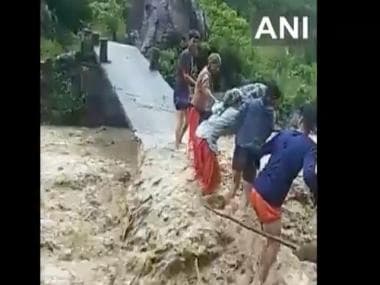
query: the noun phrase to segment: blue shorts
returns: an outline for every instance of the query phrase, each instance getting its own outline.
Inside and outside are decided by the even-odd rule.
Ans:
[[[236,145],[234,151],[232,161],[232,169],[236,171],[242,172],[242,176],[245,181],[251,183],[255,180],[256,173],[257,171],[260,167],[260,158],[258,154],[247,148],[242,147],[238,145]]]
[[[190,98],[189,89],[187,88],[175,88],[174,92],[173,97],[174,104],[177,111],[180,111],[188,109],[190,106]]]

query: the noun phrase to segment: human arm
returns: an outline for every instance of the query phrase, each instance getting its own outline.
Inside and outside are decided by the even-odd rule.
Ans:
[[[201,79],[200,86],[202,94],[204,94],[208,97],[212,99],[216,98],[212,95],[211,89],[210,78],[209,74],[205,73],[202,78],[199,79]]]
[[[315,170],[316,168],[317,154],[317,150],[316,145],[313,145],[307,153],[304,158],[303,165],[303,178],[306,184],[309,188],[313,195],[314,201],[316,205],[317,202],[317,175]]]
[[[183,72],[183,76],[188,84],[189,84],[193,86],[195,86],[196,82],[192,77],[191,75]]]
[[[195,81],[192,77],[191,75],[192,59],[190,54],[185,52],[183,52],[180,57],[180,68],[183,79],[190,85],[192,85],[194,86],[196,82]]]
[[[278,139],[281,133],[278,133],[272,138],[264,144],[260,151],[260,160],[263,156],[271,154],[273,150],[274,146]]]

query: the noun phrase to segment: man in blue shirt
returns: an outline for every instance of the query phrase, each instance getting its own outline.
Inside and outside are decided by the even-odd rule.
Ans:
[[[309,104],[304,107],[301,112],[301,117],[299,122],[300,130],[285,130],[280,132],[272,139],[263,146],[259,158],[267,154],[271,155],[270,159],[265,167],[254,181],[248,199],[253,207],[263,227],[264,231],[275,236],[281,236],[281,207],[290,189],[291,185],[299,173],[303,168],[303,179],[313,194],[315,203],[317,200],[317,179],[316,170],[317,148],[316,144],[309,136],[311,132],[316,126],[316,111],[314,105]],[[267,245],[263,250],[259,273],[260,282],[264,283],[267,277],[270,267],[274,262],[280,247],[279,243],[271,239],[267,239]]]
[[[256,172],[259,168],[260,158],[260,151],[265,142],[271,134],[274,128],[274,110],[277,100],[281,97],[281,93],[277,85],[273,82],[262,84],[256,84],[257,86],[254,93],[260,93],[260,96],[246,96],[245,101],[240,110],[239,116],[237,120],[237,130],[235,138],[235,148],[232,161],[233,179],[232,191],[226,197],[227,201],[234,197],[240,186],[241,176],[243,179],[243,187],[245,191],[249,192],[256,176]]]

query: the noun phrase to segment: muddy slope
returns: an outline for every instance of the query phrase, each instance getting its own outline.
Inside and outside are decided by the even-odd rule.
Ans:
[[[137,168],[137,154],[138,144],[128,130],[120,129],[101,128],[92,130],[81,128],[41,127],[41,274],[42,284],[108,284],[110,277],[107,273],[110,265],[117,261],[117,255],[113,244],[120,234],[121,219],[125,214],[127,205],[125,199],[126,189]]]
[[[242,284],[243,280],[253,277],[264,239],[214,215],[203,207],[197,184],[191,180],[192,174],[185,151],[174,152],[170,147],[144,151],[141,164],[136,174],[138,157],[134,155],[120,155],[131,150],[136,151],[138,147],[131,136],[120,137],[119,131],[105,130],[99,132],[82,129],[68,129],[42,128],[42,179],[41,194],[42,198],[41,227],[42,284],[182,284]],[[316,284],[316,264],[299,261],[287,248],[282,248],[277,262],[273,268],[267,284]],[[314,229],[309,227],[307,218],[311,217],[312,211],[308,200],[300,202],[289,198],[286,204],[284,237],[297,242],[311,239],[315,234]],[[230,178],[229,167],[232,140],[227,138],[220,143],[223,153],[221,160],[225,183],[220,192],[225,191]],[[240,209],[233,215],[247,223],[256,224],[254,213]],[[301,191],[305,188],[300,181],[295,187]],[[113,147],[117,155],[111,151],[106,152],[108,147]],[[239,203],[238,196],[235,203]]]

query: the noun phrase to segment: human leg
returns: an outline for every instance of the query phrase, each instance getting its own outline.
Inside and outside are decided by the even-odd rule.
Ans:
[[[184,125],[186,120],[187,110],[189,106],[189,97],[188,90],[186,87],[185,89],[178,87],[179,88],[175,88],[174,93],[173,100],[174,98],[174,104],[177,111],[176,118],[175,139],[175,145],[178,150],[180,144],[182,140],[183,134],[186,130]]]
[[[262,226],[263,231],[274,236],[281,236],[281,212],[280,208],[276,208],[267,203],[255,188],[252,188],[250,195],[250,202],[253,207]],[[261,254],[261,260],[259,264],[257,272],[258,281],[262,284],[264,283],[268,275],[270,269],[272,265],[275,261],[280,247],[280,244],[272,239],[268,238],[264,247]]]
[[[227,194],[226,199],[226,203],[228,203],[231,198],[233,198],[240,187],[240,185],[242,174],[243,171],[247,162],[246,159],[246,153],[245,149],[240,147],[241,146],[236,145],[234,151],[232,161],[232,178],[231,189]]]
[[[245,151],[246,155],[246,161],[245,166],[242,172],[243,184],[243,190],[245,194],[244,196],[245,198],[245,204],[247,208],[250,202],[251,193],[254,181],[256,177],[258,166],[259,165],[257,156],[249,150]]]
[[[252,189],[253,181],[256,175],[256,168],[252,166],[248,166],[248,164],[245,169],[244,168],[242,176],[243,180],[243,189],[245,201],[245,206],[247,207],[249,206],[251,190]]]
[[[185,133],[187,129],[188,125],[188,109],[186,109],[183,111],[184,115],[183,113],[183,118],[180,134],[179,138],[179,142],[182,143],[182,140]]]
[[[275,261],[280,248],[280,244],[278,242],[271,239],[267,239],[267,243],[263,250],[261,258],[260,266],[258,271],[261,283],[264,284],[267,278],[269,271],[271,267]],[[281,235],[281,219],[276,221],[269,224],[263,224],[263,228],[265,232],[278,237]]]
[[[184,116],[184,112],[181,110],[177,110],[176,115],[176,120],[175,137],[175,145],[176,149],[178,149],[181,141],[181,134],[183,123]]]

